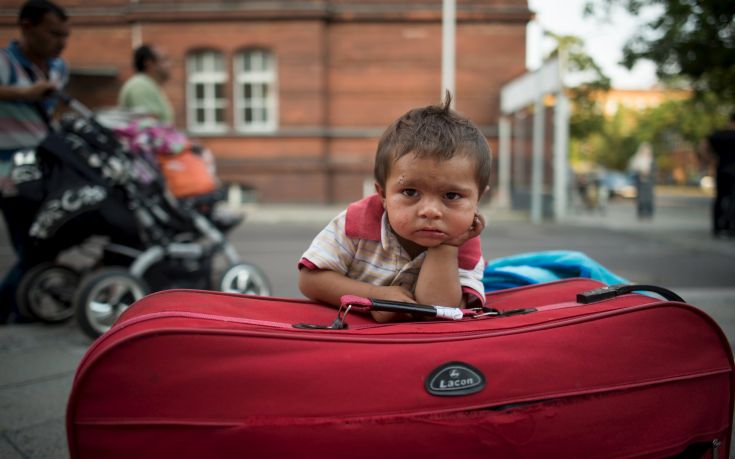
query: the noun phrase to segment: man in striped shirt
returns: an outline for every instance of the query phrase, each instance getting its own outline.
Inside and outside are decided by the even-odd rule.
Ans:
[[[15,188],[10,177],[15,152],[36,148],[50,130],[52,113],[58,101],[56,92],[62,89],[67,80],[67,71],[64,63],[59,57],[65,46],[69,33],[68,17],[62,8],[48,0],[30,0],[21,7],[18,22],[21,34],[19,41],[12,41],[7,48],[0,49],[0,205],[18,261],[8,273],[0,286],[0,323],[5,322],[15,301],[15,289],[26,268],[23,264],[23,249],[33,214],[26,208],[14,200]]]
[[[472,303],[484,304],[483,271],[484,266],[479,237],[486,224],[476,207],[487,186],[490,173],[490,151],[485,137],[475,125],[450,109],[450,95],[443,104],[411,110],[389,126],[380,140],[375,161],[376,194],[352,204],[332,221],[315,239],[299,262],[301,292],[308,298],[339,306],[341,296],[348,294],[379,299],[457,307]],[[393,313],[373,311],[373,317],[381,322],[399,318]]]

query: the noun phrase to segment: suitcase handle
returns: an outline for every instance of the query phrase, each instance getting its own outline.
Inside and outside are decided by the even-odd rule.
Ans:
[[[655,293],[670,301],[685,302],[681,297],[672,291],[665,288],[652,285],[640,284],[633,284],[629,285],[623,284],[616,284],[614,285],[606,286],[577,294],[577,302],[583,304],[587,304],[612,298],[625,294],[635,292],[650,292]]]
[[[353,310],[361,312],[380,311],[411,313],[420,316],[456,320],[460,320],[467,315],[472,315],[474,311],[467,309],[463,309],[451,307],[428,305],[396,301],[361,297],[353,295],[345,295],[341,297],[341,307],[351,306]]]

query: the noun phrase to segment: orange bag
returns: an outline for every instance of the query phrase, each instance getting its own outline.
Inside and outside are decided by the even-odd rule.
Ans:
[[[217,180],[212,174],[208,165],[203,157],[189,150],[186,150],[176,155],[160,154],[156,155],[168,187],[172,194],[178,198],[186,197],[210,193],[217,189]]]

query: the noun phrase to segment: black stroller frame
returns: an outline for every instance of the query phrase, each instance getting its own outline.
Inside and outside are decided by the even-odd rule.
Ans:
[[[59,322],[75,315],[83,332],[94,338],[104,333],[124,310],[147,293],[168,288],[201,288],[268,296],[272,291],[267,277],[258,267],[242,261],[235,247],[226,237],[226,233],[240,222],[241,218],[219,219],[212,210],[223,197],[218,193],[177,200],[168,190],[154,158],[134,154],[122,144],[112,131],[98,122],[94,114],[76,100],[67,98],[67,104],[82,116],[62,122],[64,134],[51,134],[35,152],[42,174],[28,174],[28,167],[33,165],[25,151],[23,177],[37,177],[37,181],[30,180],[31,194],[37,197],[39,183],[44,185],[43,200],[30,232],[42,252],[56,253],[67,246],[76,246],[93,234],[64,227],[76,218],[91,216],[95,226],[100,224],[116,235],[103,245],[102,254],[94,265],[82,274],[67,266],[54,262],[39,263],[26,273],[17,291],[20,313],[48,322]],[[81,200],[65,208],[57,190],[63,182],[65,187],[70,181],[81,187],[97,187],[96,199]],[[219,254],[223,256],[228,266],[213,286],[213,258]],[[66,170],[67,176],[55,179],[47,164],[56,164],[59,170]],[[20,191],[29,184],[17,183]],[[114,197],[122,197],[122,203],[114,201]],[[66,237],[69,243],[58,245]],[[110,210],[104,206],[116,203]]]

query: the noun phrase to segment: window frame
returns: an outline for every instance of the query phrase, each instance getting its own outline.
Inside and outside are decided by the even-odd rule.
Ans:
[[[236,131],[246,133],[267,133],[276,131],[278,127],[278,88],[277,61],[274,53],[266,48],[252,47],[239,50],[233,58],[233,95],[234,127]],[[266,119],[247,122],[243,112],[248,108],[265,110]],[[245,70],[244,60],[249,56],[258,56],[261,60],[265,57],[265,64],[256,70]],[[245,99],[244,86],[249,83],[253,85],[253,89],[267,87],[267,96],[263,97],[261,92],[256,99],[253,92],[249,101]]]
[[[226,96],[229,77],[227,66],[227,60],[222,52],[214,49],[200,49],[188,53],[186,59],[186,84],[187,126],[189,131],[202,134],[217,134],[226,133],[229,129],[227,113],[229,102]],[[204,87],[204,99],[198,99],[196,93],[196,86],[201,83]],[[204,110],[205,122],[201,124],[197,119],[197,112],[200,108]],[[217,109],[222,109],[224,115],[221,123],[216,120]],[[222,96],[218,99],[216,95],[216,84],[222,84]],[[203,70],[196,70],[196,59],[202,59]],[[221,70],[217,70],[217,57],[221,63]]]

